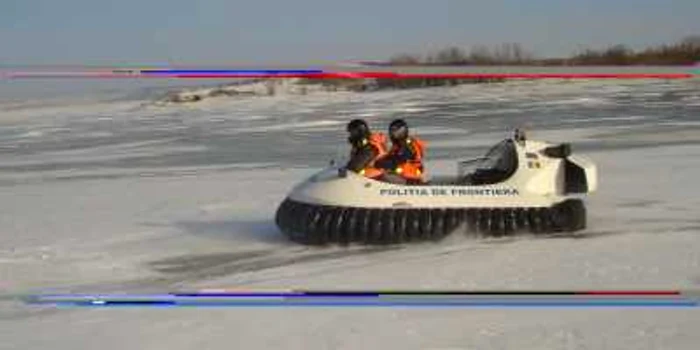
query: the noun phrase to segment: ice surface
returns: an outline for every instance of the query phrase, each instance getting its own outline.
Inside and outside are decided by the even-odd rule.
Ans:
[[[198,105],[159,108],[124,102],[89,107],[27,108],[0,112],[0,285],[6,296],[0,300],[0,349],[246,348],[557,349],[697,349],[700,315],[696,310],[428,309],[302,309],[48,309],[26,306],[9,297],[16,293],[64,291],[81,292],[161,292],[213,288],[336,289],[671,289],[700,287],[700,189],[700,129],[696,93],[688,83],[536,82],[357,94],[217,100]],[[600,168],[600,191],[588,198],[589,224],[586,236],[544,239],[523,238],[480,241],[454,236],[441,243],[379,248],[305,248],[286,242],[272,223],[274,211],[291,187],[344,151],[343,123],[362,115],[381,129],[395,116],[405,117],[429,142],[429,169],[435,173],[454,173],[456,160],[481,154],[517,126],[524,125],[532,137],[573,144],[575,150],[594,160]]]

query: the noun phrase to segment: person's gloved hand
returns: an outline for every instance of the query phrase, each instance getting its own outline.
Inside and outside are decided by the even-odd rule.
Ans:
[[[338,169],[338,176],[344,178],[347,176],[347,168],[343,167],[342,167]]]

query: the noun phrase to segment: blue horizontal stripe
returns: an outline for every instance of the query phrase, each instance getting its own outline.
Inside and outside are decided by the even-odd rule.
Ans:
[[[304,307],[381,307],[388,308],[392,307],[419,308],[689,308],[696,307],[695,305],[673,304],[655,304],[651,305],[643,304],[608,305],[574,304],[544,304],[540,305],[528,303],[524,304],[479,304],[473,305],[433,304],[334,304],[315,303],[311,304],[271,304],[267,303],[255,304],[248,303],[232,304],[216,304],[212,303],[204,304],[152,304],[148,305],[144,304],[128,303],[96,305],[92,304],[69,304],[64,303],[55,305],[58,307],[101,307],[105,308],[112,307],[209,307],[225,308],[223,307],[246,308],[263,308]]]
[[[37,300],[66,299],[71,299],[75,300],[79,299],[90,300],[107,300],[111,299],[115,300],[123,298],[139,298],[145,300],[159,300],[171,298],[175,295],[173,294],[102,294],[98,293],[88,294],[71,294],[45,294],[31,295],[27,296],[28,299]]]
[[[633,297],[584,297],[578,296],[566,297],[530,298],[521,296],[507,297],[465,297],[443,296],[421,296],[383,295],[375,293],[353,292],[354,293],[315,292],[311,293],[305,292],[290,293],[286,292],[272,293],[179,293],[156,295],[143,295],[135,294],[131,295],[69,294],[36,295],[25,297],[24,301],[36,303],[68,302],[117,301],[135,301],[139,302],[156,301],[181,301],[202,302],[205,298],[218,299],[218,301],[238,303],[251,298],[270,298],[287,299],[287,302],[309,302],[321,300],[323,302],[362,302],[385,303],[399,302],[406,303],[442,302],[455,303],[590,303],[661,303],[698,302],[694,300],[676,296],[663,298]]]
[[[633,302],[615,301],[545,302],[540,301],[526,302],[480,302],[476,301],[462,302],[428,301],[424,302],[410,301],[384,301],[380,302],[362,301],[343,302],[337,301],[317,301],[295,302],[273,301],[220,301],[212,302],[190,301],[135,301],[105,301],[101,302],[81,301],[63,301],[51,303],[44,303],[59,306],[107,307],[118,306],[176,306],[199,307],[314,307],[318,306],[335,307],[457,307],[499,307],[503,308],[512,307],[697,307],[699,303],[688,301],[647,301]]]

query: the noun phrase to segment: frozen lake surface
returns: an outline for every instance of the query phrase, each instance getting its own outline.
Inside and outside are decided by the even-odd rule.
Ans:
[[[27,107],[0,105],[0,289],[8,296],[0,300],[0,348],[15,349],[241,348],[562,349],[695,349],[700,341],[698,310],[466,309],[235,308],[231,309],[50,309],[26,306],[8,297],[16,293],[55,291],[88,292],[164,292],[210,288],[339,289],[700,289],[700,84],[690,81],[538,81],[415,90],[206,100],[199,104],[157,107],[133,100]],[[600,190],[588,199],[589,225],[587,238],[475,240],[454,236],[441,243],[379,248],[307,248],[288,243],[273,225],[274,210],[292,186],[334,159],[346,154],[344,124],[357,116],[384,130],[392,118],[403,117],[429,143],[429,170],[435,173],[454,173],[456,160],[478,156],[519,126],[528,129],[532,138],[573,143],[574,151],[585,154],[599,164]]]

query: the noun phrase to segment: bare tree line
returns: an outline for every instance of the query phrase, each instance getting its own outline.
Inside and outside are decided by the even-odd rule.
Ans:
[[[685,65],[700,62],[700,36],[689,36],[675,43],[655,46],[636,51],[622,44],[615,45],[602,49],[586,49],[564,58],[537,58],[533,52],[526,49],[519,43],[507,43],[492,47],[481,45],[472,47],[468,52],[462,48],[455,46],[448,47],[425,55],[403,53],[390,57],[389,64],[394,65],[542,65],[547,66],[590,65]]]

